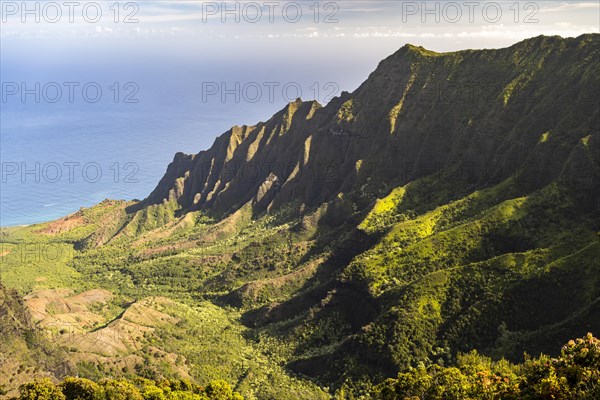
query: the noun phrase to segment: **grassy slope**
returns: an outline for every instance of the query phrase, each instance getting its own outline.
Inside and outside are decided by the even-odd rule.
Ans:
[[[61,348],[71,352],[67,359],[60,355],[47,365],[62,366],[48,371],[59,376],[68,373],[97,379],[104,376],[184,377],[204,384],[213,379],[226,379],[248,398],[326,398],[324,392],[312,383],[295,378],[283,369],[284,362],[271,352],[269,345],[256,344],[240,321],[240,312],[228,307],[220,307],[201,299],[206,297],[214,300],[245,282],[271,277],[292,269],[311,245],[305,241],[289,242],[290,233],[281,235],[288,225],[273,224],[271,220],[251,221],[244,211],[218,224],[209,224],[206,219],[191,214],[154,230],[145,228],[146,236],[136,229],[134,234],[117,226],[132,219],[118,218],[107,225],[106,215],[121,216],[126,203],[108,202],[80,212],[61,221],[28,227],[3,229],[2,240],[5,251],[2,261],[1,279],[6,285],[17,289],[29,298],[46,300],[44,309],[34,308],[34,320],[50,339],[49,348]],[[67,296],[56,290],[70,288],[84,297],[94,288],[108,289],[115,296],[83,305],[67,301],[68,306],[60,306]],[[30,350],[20,345],[20,356],[26,358]],[[1,382],[13,389],[20,380]],[[146,220],[147,213],[133,219],[135,223]],[[287,288],[279,287],[280,296],[288,296]],[[272,266],[264,269],[262,263],[268,259]],[[49,369],[39,365],[42,372]]]

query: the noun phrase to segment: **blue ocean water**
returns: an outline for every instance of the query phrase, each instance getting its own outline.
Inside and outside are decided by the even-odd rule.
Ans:
[[[176,152],[195,153],[210,146],[215,137],[235,124],[250,124],[263,120],[284,104],[267,103],[233,107],[224,102],[205,103],[194,95],[187,101],[179,91],[173,98],[138,95],[138,103],[121,104],[111,101],[93,104],[82,102],[70,104],[54,104],[29,102],[3,105],[2,112],[0,144],[1,173],[0,200],[0,226],[31,224],[54,219],[107,199],[142,199],[148,195],[157,183]]]
[[[234,125],[253,124],[267,119],[299,94],[306,100],[316,98],[323,103],[342,90],[354,90],[377,64],[379,56],[353,63],[351,54],[346,54],[346,59],[325,47],[310,61],[303,55],[264,48],[261,54],[249,55],[259,50],[233,47],[236,51],[192,52],[172,49],[172,42],[157,48],[139,48],[132,46],[93,48],[34,42],[14,43],[3,41],[1,51],[2,97],[0,101],[0,226],[25,225],[51,220],[93,205],[105,199],[143,199],[153,190],[176,152],[196,153],[209,147],[216,137]],[[247,93],[207,96],[207,82],[230,91],[250,83]],[[269,97],[265,82],[278,84],[273,98]],[[257,100],[253,90],[257,84],[265,90]],[[97,86],[103,92],[96,103],[95,92]],[[281,88],[288,83],[293,83],[285,95]],[[58,92],[57,85],[62,91],[62,96],[55,102]],[[90,86],[85,99],[83,91],[85,85]],[[71,97],[70,87],[75,87]]]
[[[0,221],[2,226],[28,224],[54,219],[99,202],[106,198],[117,199],[144,198],[154,188],[176,151],[197,152],[211,145],[211,139],[224,130],[227,118],[222,114],[220,118],[210,117],[219,113],[183,113],[153,105],[133,104],[126,108],[100,107],[93,108],[86,104],[74,108],[39,105],[19,110],[2,110],[1,158],[2,166],[0,197]]]

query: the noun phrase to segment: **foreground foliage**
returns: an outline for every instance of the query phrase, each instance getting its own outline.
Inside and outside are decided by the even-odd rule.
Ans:
[[[551,357],[544,355],[533,358],[526,355],[525,362],[515,365],[505,360],[495,361],[474,351],[458,356],[456,365],[447,367],[435,363],[429,366],[421,365],[398,374],[397,378],[390,378],[366,391],[344,385],[334,396],[338,399],[350,399],[365,398],[385,400],[414,399],[444,400],[479,399],[486,400],[503,399],[510,400],[515,399],[592,400],[600,397],[600,341],[589,332],[586,337],[570,341],[562,347],[559,357]],[[57,385],[47,378],[34,381],[20,386],[20,396],[12,400],[101,400],[105,399],[142,400],[241,400],[242,396],[223,380],[216,380],[203,387],[184,380],[166,380],[156,381],[140,378],[129,380],[104,379],[97,382],[83,378],[67,377]]]
[[[559,356],[554,358],[543,355],[537,358],[526,357],[525,362],[519,365],[513,365],[504,360],[497,362],[473,352],[458,357],[457,366],[445,367],[434,364],[428,367],[420,366],[399,374],[397,378],[389,379],[375,387],[371,392],[371,398],[384,400],[401,399],[442,399],[447,400],[458,399],[568,399],[579,400],[600,398],[600,341],[590,333],[586,337],[570,341],[563,347]]]
[[[67,377],[57,385],[47,378],[36,380],[20,387],[20,396],[13,399],[26,400],[155,400],[244,400],[239,393],[233,391],[230,384],[222,380],[211,381],[205,388],[184,380],[171,380],[153,381],[141,378],[131,381],[123,379],[116,380],[112,379],[105,379],[98,382],[83,378]]]

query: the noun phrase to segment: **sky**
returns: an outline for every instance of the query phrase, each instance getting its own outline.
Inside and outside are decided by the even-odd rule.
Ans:
[[[154,0],[132,1],[0,1],[0,64],[3,81],[27,77],[43,78],[61,73],[72,79],[102,75],[114,81],[143,80],[144,76],[159,76],[185,86],[192,71],[203,71],[203,82],[256,82],[262,87],[265,82],[276,81],[283,85],[303,81],[301,96],[327,102],[333,92],[353,91],[383,59],[407,43],[418,45],[440,52],[474,48],[496,48],[509,46],[523,39],[543,34],[571,36],[600,31],[600,1],[314,1],[164,1]]]
[[[352,46],[356,39],[367,39],[375,46],[389,38],[411,40],[417,44],[432,43],[432,50],[445,51],[468,47],[477,48],[507,44],[528,37],[543,34],[574,36],[587,32],[599,32],[599,3],[595,1],[370,1],[200,1],[187,0],[179,1],[144,0],[140,1],[30,1],[26,2],[1,0],[2,39],[21,39],[34,38],[82,41],[92,38],[169,40],[174,37],[180,43],[197,40],[226,42],[270,39],[276,41],[295,39],[337,39],[341,46]]]
[[[599,31],[600,1],[350,1],[164,1],[154,0],[132,1],[14,1],[0,0],[2,65],[10,72],[15,69],[32,71],[36,68],[47,70],[78,66],[88,68],[102,67],[105,71],[136,67],[143,73],[148,64],[172,64],[176,68],[211,64],[236,75],[236,66],[247,63],[256,70],[257,79],[263,79],[261,71],[285,68],[289,73],[284,80],[297,80],[298,70],[313,74],[315,81],[330,82],[334,70],[344,90],[353,90],[382,59],[407,43],[423,46],[433,51],[450,51],[471,48],[491,48],[506,47],[526,38],[542,34],[572,36]]]
[[[0,0],[1,30],[0,34],[2,63],[5,68],[17,65],[30,71],[36,67],[47,69],[92,64],[108,69],[121,67],[120,62],[138,66],[143,73],[145,64],[169,61],[183,69],[187,65],[210,64],[234,70],[236,65],[260,59],[262,65],[256,72],[259,78],[263,69],[287,68],[290,72],[286,80],[295,80],[296,68],[312,73],[317,81],[331,80],[325,70],[335,70],[346,90],[353,90],[382,59],[407,43],[423,46],[433,51],[450,51],[471,48],[495,48],[508,46],[526,38],[542,34],[572,36],[599,31],[600,1],[347,1],[167,1],[153,0],[131,1],[14,1]]]

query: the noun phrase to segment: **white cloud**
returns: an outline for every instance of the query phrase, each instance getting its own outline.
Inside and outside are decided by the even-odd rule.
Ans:
[[[561,12],[577,10],[592,9],[600,9],[600,4],[597,2],[563,2],[559,4],[550,8],[546,8],[546,5],[542,3],[542,10],[545,12]]]

